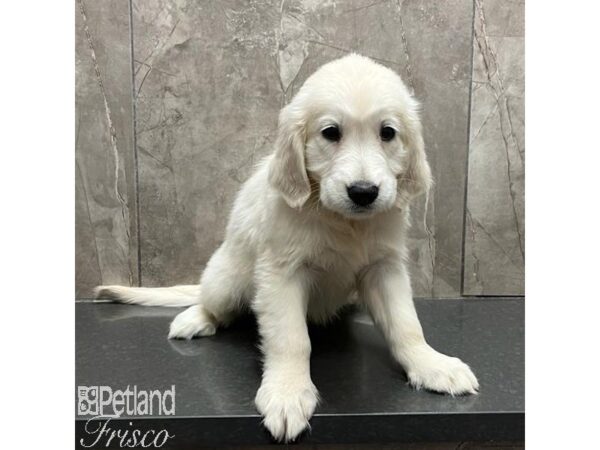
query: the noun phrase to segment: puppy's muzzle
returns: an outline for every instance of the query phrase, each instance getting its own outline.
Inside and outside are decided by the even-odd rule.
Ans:
[[[379,187],[367,181],[359,181],[351,184],[347,187],[347,192],[349,197],[356,205],[364,207],[369,205],[373,203],[376,199],[379,192]]]

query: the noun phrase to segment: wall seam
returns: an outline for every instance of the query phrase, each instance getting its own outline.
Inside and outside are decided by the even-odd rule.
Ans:
[[[142,286],[141,248],[141,224],[139,185],[139,162],[137,142],[137,105],[135,87],[135,70],[134,49],[133,16],[133,0],[128,0],[129,12],[130,55],[131,69],[131,94],[133,122],[133,144],[134,166],[134,180],[136,224],[137,246],[137,264],[138,286]]]
[[[465,264],[466,242],[466,229],[467,207],[469,180],[469,173],[470,147],[472,99],[473,89],[474,52],[475,22],[476,7],[475,0],[472,0],[472,22],[470,44],[471,50],[470,63],[468,107],[467,118],[467,149],[465,161],[465,179],[463,203],[462,237],[461,256],[461,268],[460,291],[460,296],[465,297]]]

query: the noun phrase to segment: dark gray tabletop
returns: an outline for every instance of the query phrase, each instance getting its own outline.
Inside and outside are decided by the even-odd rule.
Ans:
[[[327,328],[314,327],[310,329],[313,350],[311,361],[312,378],[323,399],[311,421],[312,430],[300,439],[307,443],[366,443],[371,442],[524,440],[524,307],[522,299],[476,299],[471,300],[417,300],[417,308],[428,340],[437,350],[461,358],[471,366],[480,381],[481,390],[478,396],[455,397],[414,390],[407,386],[404,372],[391,359],[383,339],[366,314],[351,310]],[[167,340],[168,323],[180,309],[116,305],[107,303],[78,303],[76,307],[76,385],[81,386],[109,386],[118,390],[135,385],[140,389],[165,389],[176,385],[176,416],[128,419],[125,414],[118,420],[126,420],[139,428],[161,426],[176,435],[165,448],[226,444],[261,444],[270,442],[269,436],[262,428],[253,404],[261,373],[256,326],[251,316],[243,318],[227,329],[219,329],[215,336],[187,341]],[[82,436],[84,424],[88,417],[77,416],[77,436]]]

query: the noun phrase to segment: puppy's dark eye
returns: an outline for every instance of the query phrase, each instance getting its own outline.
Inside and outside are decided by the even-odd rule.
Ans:
[[[383,141],[388,142],[386,141],[391,141],[395,136],[396,132],[392,127],[388,126],[383,126],[380,131],[380,136]]]
[[[320,131],[322,135],[325,139],[326,139],[332,142],[336,142],[340,141],[341,137],[341,132],[338,126],[329,126]]]

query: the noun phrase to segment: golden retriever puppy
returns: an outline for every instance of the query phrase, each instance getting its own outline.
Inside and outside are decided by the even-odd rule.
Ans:
[[[276,440],[292,441],[306,428],[318,402],[317,388],[312,384],[309,365],[311,348],[306,321],[325,322],[352,299],[365,306],[385,337],[395,359],[404,368],[412,386],[450,394],[472,394],[478,390],[478,382],[468,366],[456,358],[439,353],[426,343],[413,303],[410,281],[405,260],[410,201],[428,190],[432,181],[423,143],[417,105],[397,73],[365,57],[352,54],[326,64],[309,77],[292,101],[282,109],[274,152],[263,161],[241,189],[234,204],[223,244],[214,253],[201,276],[200,285],[163,288],[98,287],[97,296],[135,304],[190,307],[173,320],[168,337],[187,339],[214,334],[219,325],[225,324],[247,305],[257,317],[264,360],[263,380],[255,399],[257,409],[264,417],[264,424]]]

